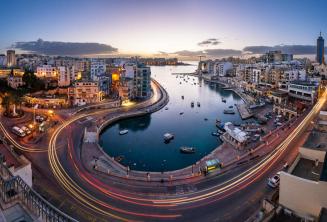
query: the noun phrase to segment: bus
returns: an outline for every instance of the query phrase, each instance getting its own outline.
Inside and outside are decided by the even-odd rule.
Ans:
[[[18,127],[17,126],[13,126],[15,127],[12,127],[12,132],[17,135],[21,137],[25,137],[26,135],[24,131]]]

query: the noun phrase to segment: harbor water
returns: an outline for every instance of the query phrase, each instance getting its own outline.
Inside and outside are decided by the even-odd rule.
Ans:
[[[124,166],[129,166],[131,170],[154,171],[160,172],[184,168],[195,163],[216,148],[222,143],[218,137],[212,135],[212,132],[217,132],[216,119],[218,119],[222,122],[242,122],[235,104],[243,103],[242,99],[232,91],[224,90],[221,85],[207,82],[198,79],[198,77],[188,76],[183,77],[172,73],[187,73],[194,72],[197,66],[195,64],[188,66],[155,66],[151,67],[152,77],[158,81],[167,91],[169,95],[169,102],[166,107],[154,113],[145,116],[122,120],[107,127],[100,135],[100,144],[103,148],[110,156],[118,158]],[[184,154],[180,152],[180,147],[195,147],[196,152],[191,154]],[[174,139],[168,144],[164,142],[164,133],[170,133],[174,135]],[[224,114],[224,109],[230,109],[232,106],[236,114]],[[128,133],[124,135],[119,135],[119,131],[127,129]],[[194,102],[194,107],[190,107],[192,102]]]

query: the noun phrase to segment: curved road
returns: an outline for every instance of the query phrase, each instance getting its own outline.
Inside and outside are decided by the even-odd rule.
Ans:
[[[146,188],[135,184],[124,181],[110,180],[100,181],[84,168],[80,161],[80,157],[77,149],[83,129],[77,122],[89,116],[117,115],[122,109],[117,109],[109,111],[98,111],[91,113],[80,114],[66,121],[55,130],[50,140],[48,151],[48,157],[50,168],[57,181],[82,209],[89,211],[93,219],[107,221],[109,216],[112,220],[125,221],[129,220],[153,221],[173,219],[183,221],[242,221],[252,215],[258,208],[263,197],[270,195],[273,191],[266,186],[266,179],[273,174],[281,169],[285,161],[294,158],[297,152],[296,147],[298,136],[302,134],[310,122],[317,114],[325,102],[327,93],[326,91],[323,96],[304,119],[272,153],[248,164],[242,165],[227,173],[192,183],[176,186],[172,184],[165,184],[161,186],[149,184]],[[67,149],[57,149],[57,140],[62,141],[67,140]],[[125,108],[125,112],[143,111],[139,106]],[[83,221],[87,219],[76,214],[77,219]],[[25,152],[26,147],[20,146]],[[158,99],[155,92],[154,99]]]

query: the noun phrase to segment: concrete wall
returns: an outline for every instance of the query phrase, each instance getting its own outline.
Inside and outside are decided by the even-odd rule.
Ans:
[[[324,162],[324,158],[325,158],[326,151],[319,150],[315,150],[303,147],[300,147],[299,152],[302,158],[303,158],[315,161],[317,158],[319,161],[320,162]]]
[[[304,217],[308,217],[312,216],[318,218],[319,214],[322,207],[327,207],[327,183],[322,181],[317,182],[305,179],[289,174],[285,172],[281,172],[280,189],[279,202],[280,204],[296,213],[298,215]]]

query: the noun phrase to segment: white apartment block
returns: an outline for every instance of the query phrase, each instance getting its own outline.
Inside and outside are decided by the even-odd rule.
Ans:
[[[289,95],[292,97],[303,100],[309,102],[313,104],[315,102],[317,95],[317,86],[313,83],[305,81],[294,81],[289,84],[288,91]]]
[[[257,68],[253,69],[252,70],[251,81],[252,83],[259,84],[260,82],[260,78],[262,74],[262,70],[260,69],[255,69]]]
[[[124,75],[127,78],[132,78],[130,79],[134,78],[134,77],[136,73],[136,68],[137,68],[136,64],[132,63],[128,63],[123,66],[125,70]]]
[[[91,61],[91,65],[90,70],[91,76],[90,76],[93,81],[98,81],[99,77],[100,76],[105,74],[106,70],[106,65],[104,60],[95,60],[95,59]]]
[[[39,66],[37,67],[36,76],[40,78],[58,78],[58,72],[57,68],[50,65],[42,65],[44,66]]]
[[[233,64],[229,62],[217,62],[214,64],[213,71],[214,71],[214,75],[222,76],[226,76],[226,72],[231,69],[233,68]]]

